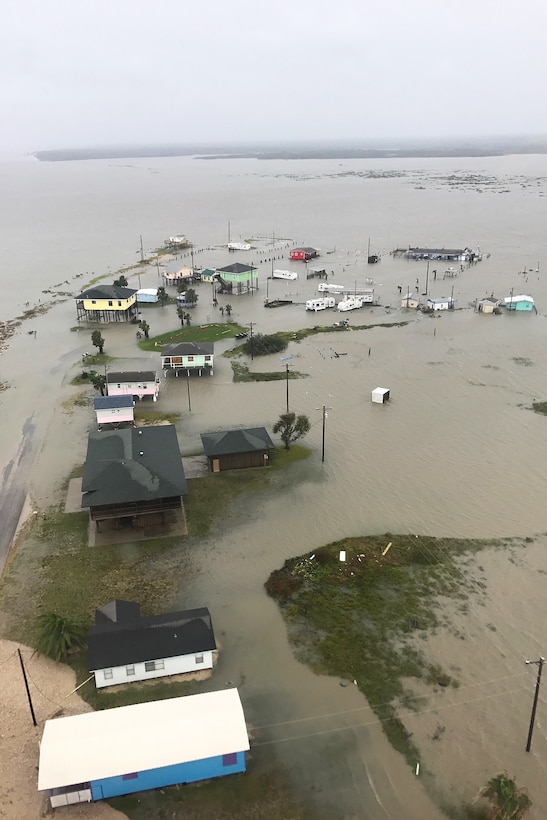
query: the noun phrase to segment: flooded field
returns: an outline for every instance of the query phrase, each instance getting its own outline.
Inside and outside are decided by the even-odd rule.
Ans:
[[[320,246],[332,281],[360,289],[370,277],[381,306],[349,313],[350,330],[312,336],[287,348],[291,366],[308,377],[289,381],[290,409],[310,416],[312,457],[289,468],[284,487],[237,502],[223,528],[194,549],[181,543],[188,565],[173,604],[182,607],[209,605],[223,650],[209,688],[238,684],[254,734],[253,755],[287,767],[296,793],[317,817],[331,818],[434,818],[441,815],[407,764],[390,747],[358,687],[317,675],[294,659],[279,610],[262,589],[266,578],[288,558],[349,535],[405,532],[464,537],[530,536],[528,546],[477,555],[472,570],[485,584],[485,593],[463,612],[446,601],[446,626],[425,643],[432,660],[454,670],[460,689],[435,693],[407,722],[422,753],[429,784],[446,804],[472,800],[486,779],[504,768],[530,790],[537,819],[547,812],[544,786],[547,733],[541,700],[532,754],[524,751],[536,670],[523,663],[544,653],[546,518],[541,494],[545,480],[546,418],[531,411],[533,400],[545,400],[547,286],[544,281],[542,184],[528,186],[524,181],[545,176],[545,156],[472,160],[400,162],[413,173],[382,177],[337,176],[337,163],[136,161],[126,168],[99,163],[20,165],[12,174],[21,184],[11,218],[20,253],[13,247],[13,269],[2,273],[3,282],[17,275],[20,285],[1,306],[2,319],[14,318],[56,284],[76,294],[90,281],[85,272],[101,275],[134,262],[139,234],[149,230],[151,247],[181,229],[196,243],[195,263],[210,266],[251,260],[259,269],[260,290],[252,296],[218,298],[234,307],[233,319],[262,333],[336,322],[335,312],[306,313],[302,303],[316,293],[317,282],[307,279],[301,262],[297,282],[269,282],[269,296],[292,299],[296,304],[270,311],[262,307],[272,263],[287,268],[287,241]],[[37,509],[61,497],[62,482],[85,457],[87,431],[93,427],[91,406],[63,404],[78,390],[68,384],[90,348],[90,330],[69,331],[77,323],[74,302],[69,298],[42,316],[23,322],[0,359],[0,380],[10,385],[0,396],[0,465],[3,469],[4,527],[14,528],[28,491]],[[188,412],[186,380],[163,379],[157,409],[180,413],[177,429],[183,454],[201,451],[199,433],[233,425],[272,425],[285,407],[285,382],[233,384],[230,361],[219,354],[233,342],[216,345],[214,376],[191,380],[192,412]],[[486,258],[449,281],[429,274],[428,295],[455,295],[457,310],[435,318],[399,309],[401,288],[426,287],[426,264],[395,258],[385,253],[398,245],[480,246]],[[512,291],[532,294],[538,313],[484,317],[472,311],[475,299],[494,292],[499,299]],[[158,355],[138,350],[133,327],[107,327],[105,353],[159,369]],[[228,217],[238,238],[257,237],[256,251],[237,260],[224,249],[197,251],[224,242]],[[58,191],[32,248],[23,241],[22,227],[39,210],[42,191]],[[145,314],[153,335],[178,326],[174,307],[152,308]],[[201,284],[192,324],[218,320],[209,285]],[[496,186],[449,185],[439,180],[461,170],[499,180]],[[385,406],[372,405],[369,392],[378,385],[391,389],[391,401]],[[284,365],[276,355],[247,363],[256,370],[277,370]],[[154,264],[129,283],[155,286],[159,276]],[[94,175],[97,182],[89,203],[75,194]],[[368,235],[383,261],[366,265]],[[327,409],[324,464],[321,460],[324,405]],[[168,262],[169,271],[188,263],[188,258]],[[374,163],[345,163],[348,170]]]

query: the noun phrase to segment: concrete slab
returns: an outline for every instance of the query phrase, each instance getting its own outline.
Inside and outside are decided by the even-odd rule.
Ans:
[[[70,479],[65,503],[64,512],[67,513],[82,512],[81,502],[82,490],[82,477]]]
[[[186,478],[189,479],[202,477],[210,473],[207,456],[203,455],[196,456],[184,457],[182,458],[183,466]]]

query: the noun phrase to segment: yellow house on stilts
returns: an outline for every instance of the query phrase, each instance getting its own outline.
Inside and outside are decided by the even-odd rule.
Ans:
[[[105,323],[114,322],[128,322],[137,317],[137,301],[136,296],[137,290],[116,285],[98,285],[88,289],[76,297],[77,315],[78,321],[99,322]]]

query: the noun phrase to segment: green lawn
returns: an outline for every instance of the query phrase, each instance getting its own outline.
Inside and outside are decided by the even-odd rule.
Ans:
[[[141,349],[149,351],[157,351],[157,348],[167,344],[173,344],[183,342],[213,342],[228,338],[233,338],[237,334],[248,329],[234,322],[227,321],[223,323],[214,323],[202,325],[193,325],[182,327],[176,330],[147,339],[141,341],[137,344]]]

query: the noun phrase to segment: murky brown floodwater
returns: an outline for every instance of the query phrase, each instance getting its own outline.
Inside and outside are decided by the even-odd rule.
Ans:
[[[408,326],[315,336],[288,348],[292,366],[309,377],[290,382],[290,408],[308,415],[313,425],[307,441],[315,450],[308,463],[295,465],[287,477],[287,491],[241,504],[222,532],[191,555],[191,574],[181,579],[178,605],[210,605],[223,649],[211,689],[231,680],[240,686],[248,717],[255,727],[255,755],[289,766],[297,793],[323,818],[436,818],[437,812],[414,775],[389,746],[359,690],[315,675],[294,660],[278,608],[263,594],[263,581],[287,558],[344,536],[383,531],[465,536],[534,535],[547,530],[543,500],[546,419],[529,411],[533,399],[545,399],[547,287],[543,277],[546,157],[381,162],[382,169],[406,172],[392,180],[333,175],[377,166],[373,163],[194,162],[188,159],[132,161],[125,166],[102,163],[24,163],[7,167],[12,207],[6,212],[8,268],[2,282],[19,282],[0,306],[2,319],[18,315],[25,301],[51,298],[41,291],[68,280],[59,290],[84,287],[86,270],[103,273],[133,260],[140,232],[151,247],[180,229],[203,247],[224,241],[228,217],[234,238],[272,233],[334,251],[321,259],[340,284],[363,286],[370,275],[383,306],[349,314],[352,325],[409,320]],[[544,538],[526,547],[478,556],[476,573],[485,579],[487,595],[462,614],[453,602],[445,602],[450,628],[426,641],[432,660],[456,669],[461,688],[437,693],[409,723],[440,793],[453,804],[474,797],[481,783],[504,768],[530,789],[537,819],[547,813],[545,701],[540,701],[532,755],[524,752],[535,672],[523,660],[545,652]],[[77,321],[71,300],[23,325],[0,360],[0,378],[12,386],[0,396],[0,465],[8,465],[20,452],[24,422],[35,425],[27,445],[36,457],[17,476],[39,505],[48,504],[71,468],[84,460],[91,410],[79,408],[68,414],[60,402],[75,392],[66,383],[70,368],[90,347],[89,332],[67,332]],[[191,380],[192,412],[188,414],[185,380],[164,383],[158,408],[181,410],[178,432],[183,453],[200,451],[199,433],[227,425],[272,425],[285,404],[285,383],[232,384],[230,361],[217,355],[214,377]],[[369,234],[376,252],[407,244],[479,246],[492,256],[453,280],[428,279],[431,295],[449,295],[453,284],[458,311],[435,319],[399,311],[399,287],[425,286],[426,265],[385,257],[377,267],[364,264]],[[302,305],[266,311],[262,305],[271,252],[241,257],[258,264],[262,288],[254,297],[231,298],[236,321],[256,323],[255,332],[303,327],[339,317],[306,314]],[[511,290],[533,294],[539,314],[494,317],[477,315],[467,306],[488,292],[503,297]],[[158,357],[138,352],[131,327],[105,328],[108,353],[152,366]],[[317,286],[301,277],[296,283],[270,282],[269,294],[305,302]],[[209,285],[202,285],[193,323],[216,319]],[[177,326],[173,308],[151,313],[152,334]],[[229,262],[226,251],[196,253],[195,262],[208,267]],[[371,405],[370,390],[377,386],[390,387],[392,399],[386,407]],[[461,171],[482,176],[482,182],[447,185],[448,175]],[[277,356],[253,362],[258,371],[283,367]],[[322,406],[327,405],[325,464],[321,464]],[[143,287],[158,282],[156,267],[141,277]],[[431,740],[438,723],[446,727],[439,741]]]

